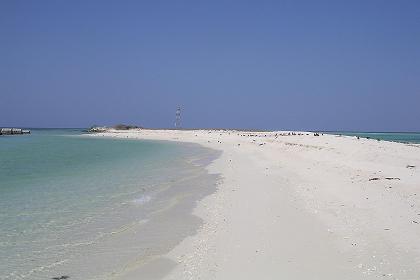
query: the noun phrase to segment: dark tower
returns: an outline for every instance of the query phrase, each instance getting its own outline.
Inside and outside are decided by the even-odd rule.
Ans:
[[[178,106],[176,111],[175,126],[176,129],[180,129],[181,127],[181,108],[182,107]]]

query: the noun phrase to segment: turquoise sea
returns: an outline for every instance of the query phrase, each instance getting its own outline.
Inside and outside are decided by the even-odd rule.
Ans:
[[[326,132],[326,133],[338,135],[354,136],[358,136],[362,138],[369,138],[382,140],[387,141],[399,142],[404,143],[410,143],[419,144],[420,142],[420,132]]]
[[[209,175],[204,167],[218,154],[214,151],[194,145],[157,141],[121,140],[81,136],[82,131],[78,129],[32,130],[32,135],[0,136],[0,279],[48,279],[65,276],[69,279],[113,279],[131,269],[168,251],[182,239],[196,230],[201,222],[189,214],[196,200],[214,191],[218,175]]]

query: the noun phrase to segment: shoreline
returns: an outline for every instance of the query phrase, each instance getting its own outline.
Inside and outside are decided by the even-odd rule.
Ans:
[[[52,133],[42,131],[22,142],[11,139],[2,148],[4,158],[2,172],[3,184],[1,190],[3,195],[0,200],[4,212],[0,216],[2,225],[0,238],[1,258],[5,259],[0,265],[0,279],[49,279],[67,276],[71,279],[115,279],[126,272],[170,251],[187,236],[195,234],[203,221],[191,214],[197,201],[216,191],[217,175],[209,175],[205,167],[220,154],[213,150],[191,143],[180,144],[167,141],[144,141],[86,137],[65,131]],[[156,280],[176,264],[168,259],[151,278]],[[26,156],[14,158],[20,152]]]
[[[275,278],[294,279],[388,279],[418,279],[420,275],[420,220],[420,174],[420,151],[419,146],[393,142],[343,137],[327,134],[316,137],[311,134],[278,136],[278,132],[249,132],[225,130],[141,130],[132,131],[109,131],[95,136],[188,142],[223,151],[222,155],[207,167],[210,173],[221,173],[224,180],[215,192],[199,202],[193,213],[205,221],[196,235],[186,238],[165,256],[179,264],[162,279],[271,279]],[[120,279],[137,279],[139,272],[135,270]],[[158,261],[151,270],[158,270],[161,265]]]

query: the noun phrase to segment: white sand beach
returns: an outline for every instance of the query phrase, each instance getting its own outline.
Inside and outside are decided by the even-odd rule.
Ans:
[[[154,274],[167,259],[178,263],[163,279],[335,279],[420,279],[420,146],[343,136],[325,135],[315,136],[311,133],[281,136],[285,132],[250,132],[223,130],[143,130],[118,131],[112,130],[94,135],[116,137],[191,142],[222,151],[222,155],[208,167],[209,173],[220,173],[223,179],[218,186],[218,190],[198,203],[193,213],[203,219],[203,224],[196,235],[188,237],[170,252],[150,265],[148,271],[143,271],[139,268],[127,272],[122,279],[152,279]]]

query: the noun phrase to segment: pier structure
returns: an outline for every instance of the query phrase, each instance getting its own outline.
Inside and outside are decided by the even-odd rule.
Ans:
[[[30,130],[27,130],[19,128],[0,128],[0,135],[16,135],[29,134],[31,133]]]

